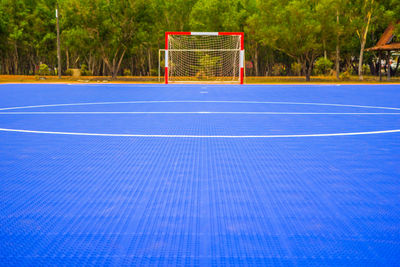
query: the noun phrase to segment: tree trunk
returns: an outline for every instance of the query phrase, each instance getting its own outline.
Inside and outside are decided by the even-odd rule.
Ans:
[[[348,61],[348,65],[352,67],[354,71],[354,73],[357,73],[357,75],[359,71],[358,70],[358,66],[354,64],[353,65],[353,60],[350,58]]]
[[[310,81],[310,72],[309,70],[310,68],[308,64],[306,59],[305,58],[303,65],[304,73],[306,80],[306,81]]]
[[[359,58],[358,71],[359,80],[363,80],[363,67],[362,69],[363,63],[363,57],[365,45],[365,41],[363,40],[361,44],[360,54]]]
[[[92,75],[94,75],[95,71],[96,62],[96,58],[97,57],[93,56],[92,63],[90,68],[92,72]]]
[[[339,80],[340,76],[340,48],[338,43],[336,46],[336,63],[335,61],[336,69],[336,79]]]
[[[17,75],[18,73],[18,53],[17,44],[15,41],[14,48],[14,54],[15,52],[14,57],[14,74]]]
[[[380,65],[379,60],[379,58],[377,62],[375,62],[374,66],[375,64],[374,70],[375,68],[375,76],[379,76],[379,72],[378,74],[379,68],[379,63]]]
[[[117,66],[115,70],[115,74],[114,74],[113,78],[116,78],[117,74],[119,70],[123,59],[126,52],[126,48],[124,48],[123,52],[120,58]]]
[[[313,52],[311,52],[311,56],[310,58],[308,54],[305,58],[307,59],[305,59],[306,63],[306,81],[310,81],[311,80],[311,76],[313,67],[314,59],[315,61],[315,56]]]
[[[370,10],[367,15],[367,21],[365,27],[362,32],[361,39],[360,37],[361,44],[359,60],[359,66],[358,70],[359,80],[363,80],[363,57],[366,41],[369,27],[372,15],[372,10]],[[374,0],[370,3],[373,4]]]
[[[59,8],[58,1],[56,4],[56,20],[57,38],[57,63],[58,67],[57,70],[58,74],[58,78],[61,79],[61,53],[60,40],[60,36],[59,19],[58,12]]]
[[[80,56],[78,55],[76,58],[76,59],[73,63],[74,68],[77,68],[79,60],[80,60]],[[75,55],[76,57],[76,52]]]
[[[10,70],[9,57],[7,56],[5,60],[5,74],[10,74]]]
[[[130,59],[131,66],[130,67],[131,71],[131,75],[134,76],[135,76],[134,65],[134,59],[133,55]]]
[[[255,47],[254,62],[254,67],[253,65],[255,72],[255,76],[258,76],[259,72],[258,71],[259,66],[258,68],[258,46],[257,41]]]
[[[108,69],[111,73],[111,78],[113,81],[116,77],[120,67],[122,61],[126,51],[126,48],[124,48],[119,60],[117,64],[117,59],[120,49],[119,47],[114,54],[112,61],[113,62],[110,62],[109,57],[107,57],[104,51],[104,47],[102,47],[102,56],[103,60],[106,65]]]
[[[30,53],[29,57],[30,73],[28,74],[32,74],[35,75],[35,72],[36,66],[34,57],[32,53]]]
[[[381,66],[381,51],[379,51],[379,69],[378,67],[379,75],[379,81],[382,81]]]
[[[151,61],[151,49],[149,46],[148,51],[148,69],[149,71],[148,76],[151,76],[151,67],[152,69]]]
[[[69,67],[69,52],[67,47],[66,49],[66,68],[68,71]]]
[[[312,68],[311,64],[307,64],[308,65],[307,67],[306,76],[306,80],[308,83],[311,79],[310,80]]]
[[[377,72],[376,73],[375,63],[376,62],[372,61],[369,63],[369,67],[371,74],[371,75],[376,76]]]
[[[336,58],[335,62],[336,68],[336,79],[339,80],[340,76],[339,77],[340,67],[340,50],[339,41],[340,43],[339,36],[339,32],[337,33],[336,44]],[[339,26],[339,11],[337,8],[337,26]]]
[[[116,58],[117,60],[118,51],[118,49],[114,56],[113,60],[112,65],[110,63],[108,59],[109,58],[104,58],[104,60],[110,71],[111,72],[112,80],[116,79],[121,64],[123,59],[126,52],[126,48],[124,48],[122,53],[117,64]]]

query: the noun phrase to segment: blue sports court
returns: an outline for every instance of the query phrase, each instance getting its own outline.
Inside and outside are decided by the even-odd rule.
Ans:
[[[397,266],[400,260],[400,85],[182,85],[130,84],[2,84],[0,92],[0,266],[85,266],[90,265],[137,266]]]

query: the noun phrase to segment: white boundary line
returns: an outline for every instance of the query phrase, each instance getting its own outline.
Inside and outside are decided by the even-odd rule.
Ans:
[[[223,114],[256,115],[400,115],[400,112],[396,113],[389,112],[371,113],[349,113],[339,112],[335,113],[325,112],[318,113],[314,112],[245,112],[229,112],[207,111],[195,111],[191,112],[179,111],[127,111],[105,112],[101,111],[97,112],[90,112],[79,111],[75,112],[0,112],[0,115],[69,115],[80,115],[91,114],[95,115],[100,114]]]
[[[400,129],[388,130],[380,131],[358,132],[343,133],[321,134],[311,134],[289,135],[153,135],[131,134],[113,134],[93,133],[71,132],[40,131],[18,129],[0,128],[0,131],[13,132],[29,133],[44,134],[65,135],[88,136],[127,137],[147,137],[170,138],[287,138],[310,137],[319,137],[340,136],[363,135],[375,134],[392,133],[396,133],[400,132]]]
[[[340,133],[316,134],[272,135],[221,135],[217,136],[213,135],[153,135],[131,134],[117,134],[95,133],[67,132],[45,131],[39,131],[20,129],[0,128],[0,131],[28,133],[64,135],[87,136],[97,136],[120,137],[145,137],[168,138],[287,138],[310,137],[346,136],[391,133],[396,133],[400,132],[400,129],[376,131]],[[257,104],[276,104],[299,105],[331,106],[342,107],[365,108],[391,110],[400,110],[400,108],[373,106],[350,105],[344,104],[312,103],[282,102],[241,101],[205,101],[190,100],[186,101],[134,101],[112,102],[98,102],[82,103],[60,104],[25,106],[18,107],[0,108],[0,111],[33,108],[47,107],[68,106],[97,105],[120,104],[137,104],[166,103],[234,103]],[[390,113],[364,113],[369,115],[372,114],[377,115],[388,114]],[[293,113],[287,112],[285,113],[278,113],[281,114],[295,114]],[[202,114],[207,114],[211,112],[198,112]],[[360,115],[362,114],[348,113],[350,114]],[[3,115],[8,112],[2,112]],[[392,113],[391,115],[397,114],[399,113]],[[45,114],[43,113],[34,113],[37,114]],[[242,112],[238,114],[246,114]],[[338,113],[330,113],[337,115]],[[309,113],[312,114],[319,114],[317,113]]]

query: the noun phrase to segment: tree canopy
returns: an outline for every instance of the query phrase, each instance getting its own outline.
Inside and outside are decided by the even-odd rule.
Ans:
[[[164,32],[169,31],[245,31],[245,44],[247,67],[247,75],[287,75],[302,74],[309,79],[317,58],[323,57],[327,60],[336,61],[337,70],[354,72],[362,77],[366,65],[373,66],[375,58],[373,54],[364,55],[364,49],[374,45],[389,23],[397,23],[400,19],[400,0],[166,0],[58,0],[60,20],[62,61],[62,69],[64,73],[70,68],[81,68],[84,64],[93,75],[109,75],[114,77],[126,73],[145,76],[157,74],[158,49],[164,49]],[[55,9],[57,0],[0,0],[0,74],[35,74],[42,62],[54,69],[57,65],[56,26]],[[400,34],[400,23],[396,28],[396,33]]]

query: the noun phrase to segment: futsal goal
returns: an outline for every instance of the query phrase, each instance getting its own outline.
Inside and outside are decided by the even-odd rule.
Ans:
[[[243,84],[244,74],[244,34],[240,32],[165,32],[165,83],[183,82],[184,83],[236,83]]]

